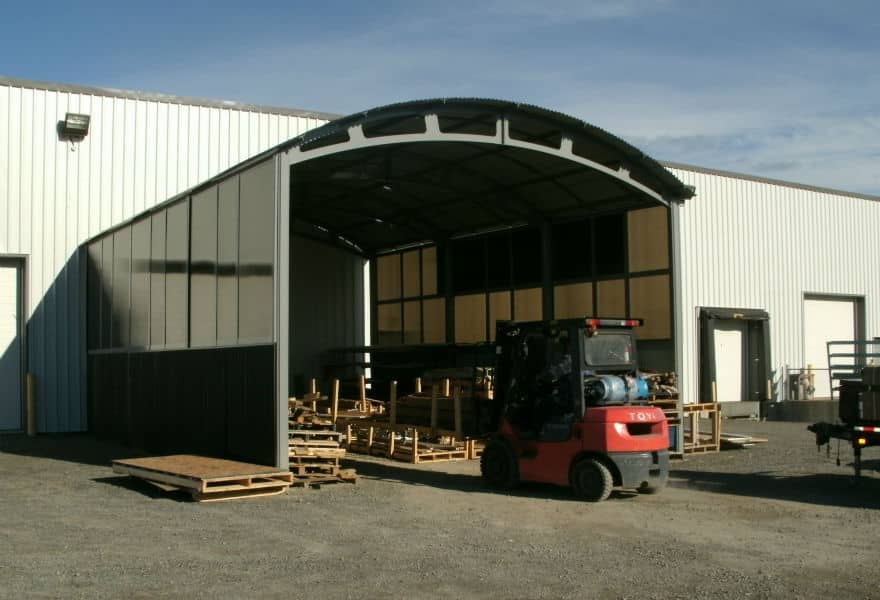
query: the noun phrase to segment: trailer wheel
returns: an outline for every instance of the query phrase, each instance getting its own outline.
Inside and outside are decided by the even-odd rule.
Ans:
[[[514,487],[518,482],[518,467],[516,457],[509,443],[500,439],[492,439],[485,445],[480,462],[481,473],[483,480],[493,487],[501,489],[508,489]]]
[[[599,502],[608,498],[613,488],[613,477],[608,468],[599,460],[592,458],[586,458],[576,463],[572,468],[570,479],[575,495],[580,499],[592,502]]]

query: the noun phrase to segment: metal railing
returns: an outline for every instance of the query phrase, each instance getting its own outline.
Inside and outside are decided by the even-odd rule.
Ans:
[[[827,342],[828,369],[830,390],[832,399],[835,399],[835,392],[839,392],[839,382],[843,379],[860,379],[862,367],[880,364],[880,339],[868,340],[832,341]]]

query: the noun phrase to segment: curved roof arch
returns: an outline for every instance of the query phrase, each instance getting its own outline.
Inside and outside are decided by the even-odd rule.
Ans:
[[[616,136],[573,117],[531,105],[498,100],[452,98],[396,103],[343,117],[293,139],[276,149],[286,153],[290,165],[292,217],[298,222],[311,224],[368,252],[507,227],[575,219],[592,214],[679,202],[692,196],[693,191],[652,158]]]
[[[562,153],[570,149],[573,157],[591,160],[597,164],[626,173],[636,182],[643,184],[667,200],[683,200],[693,196],[693,191],[676,178],[660,163],[627,142],[603,129],[571,116],[533,105],[493,99],[450,98],[417,100],[386,105],[339,118],[286,142],[283,146],[302,149],[302,161],[327,153],[309,153],[320,148],[332,148],[332,152],[342,151],[344,146],[353,144],[352,134],[366,127],[373,135],[367,134],[374,146],[401,142],[393,138],[416,136],[425,139],[457,139],[480,142],[484,140],[474,138],[498,138],[498,142],[507,144],[520,142],[537,146],[536,150],[547,148]],[[438,116],[437,128],[432,131],[430,115]],[[427,125],[419,130],[415,122],[427,117]],[[508,127],[497,132],[495,124]]]

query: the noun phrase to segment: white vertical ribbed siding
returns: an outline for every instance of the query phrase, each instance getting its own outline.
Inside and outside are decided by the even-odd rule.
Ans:
[[[783,365],[803,368],[802,301],[804,293],[851,295],[865,297],[866,331],[869,337],[880,335],[880,252],[876,251],[880,220],[880,202],[872,200],[681,169],[671,169],[683,182],[696,187],[697,196],[686,202],[681,210],[682,286],[682,305],[680,309],[683,331],[682,381],[689,401],[697,400],[699,372],[698,306],[765,309],[770,315],[772,366],[777,394]]]
[[[85,429],[85,400],[82,393],[79,269],[74,254],[81,242],[274,145],[327,121],[293,115],[259,113],[243,109],[185,105],[169,102],[24,87],[0,83],[0,255],[27,255],[28,368],[37,375],[40,432],[73,431]],[[91,115],[90,135],[75,145],[58,140],[57,125],[66,112],[79,112]]]

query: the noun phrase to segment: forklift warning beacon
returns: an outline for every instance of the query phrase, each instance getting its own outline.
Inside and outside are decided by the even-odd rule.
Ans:
[[[643,493],[655,493],[667,484],[669,466],[667,422],[661,409],[647,405],[648,385],[639,377],[633,327],[641,325],[641,320],[600,319],[590,318],[529,322],[498,322],[496,332],[497,359],[492,414],[493,434],[480,459],[483,479],[495,487],[509,488],[521,481],[543,482],[572,487],[577,496],[588,501],[606,500],[614,487],[631,488]]]

